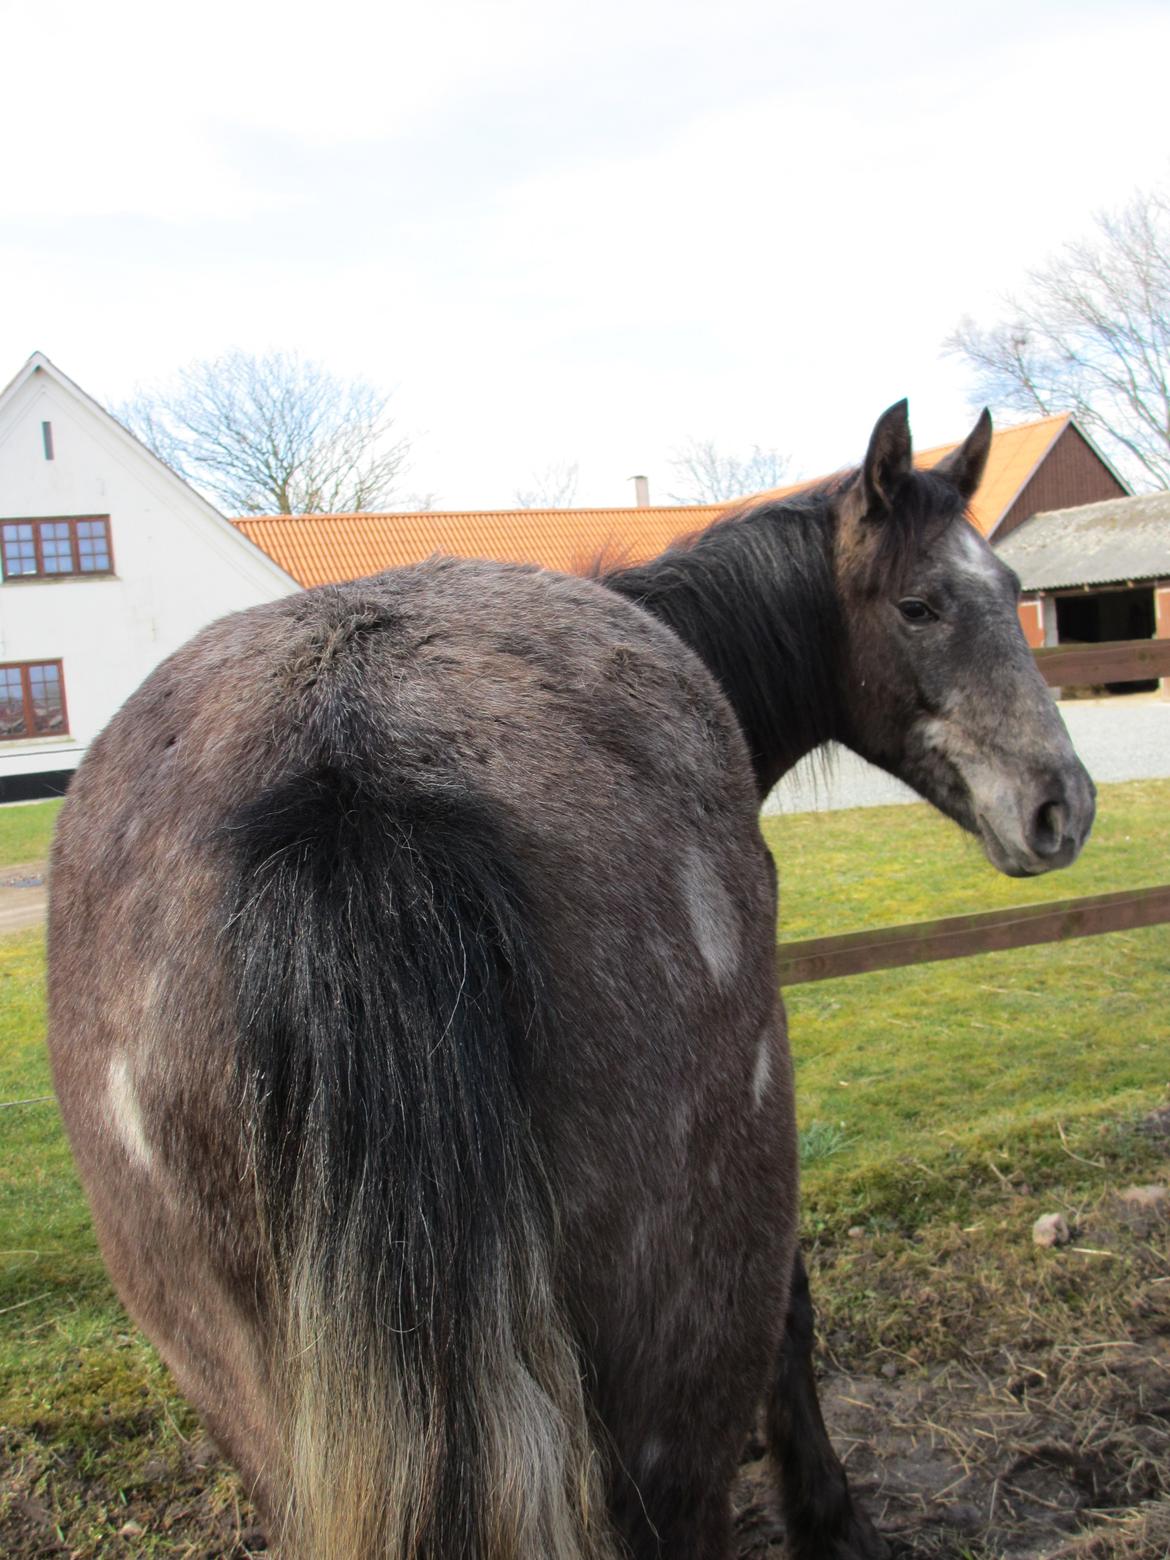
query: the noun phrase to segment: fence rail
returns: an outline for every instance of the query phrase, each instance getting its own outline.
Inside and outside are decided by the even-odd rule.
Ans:
[[[1112,893],[996,910],[780,944],[777,963],[779,983],[784,987],[882,970],[1170,923],[1170,885],[1158,885]],[[1038,666],[1050,686],[1090,685],[1170,677],[1170,638],[1046,648],[1035,651]]]
[[[779,984],[787,986],[972,955],[1150,926],[1170,920],[1170,884],[998,910],[782,944],[778,951]]]
[[[1040,670],[1049,686],[1082,686],[1170,677],[1170,639],[1142,639],[1094,644],[1079,644],[1038,649],[1033,652]]]

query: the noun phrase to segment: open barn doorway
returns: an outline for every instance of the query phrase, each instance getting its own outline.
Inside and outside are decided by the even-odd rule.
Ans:
[[[1084,592],[1055,598],[1058,643],[1095,643],[1153,637],[1155,632],[1154,592],[1152,586],[1121,590]],[[1155,691],[1159,681],[1153,680],[1104,684],[1107,693],[1129,693]],[[1065,689],[1065,695],[1101,691],[1096,689]]]

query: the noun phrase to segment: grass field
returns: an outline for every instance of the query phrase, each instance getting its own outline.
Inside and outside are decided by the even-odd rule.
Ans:
[[[973,1195],[1005,1169],[1032,1181],[1070,1165],[1062,1134],[1095,1133],[1099,1124],[1137,1111],[1170,1086],[1170,1006],[1162,997],[1170,964],[1170,927],[1155,928],[797,987],[787,994],[802,1121],[835,1125],[849,1149],[810,1165],[805,1184],[806,1221],[814,1228],[945,1214],[965,1218]],[[764,831],[779,864],[782,937],[797,938],[1165,882],[1170,871],[1170,782],[1151,781],[1104,787],[1094,836],[1074,868],[1035,880],[1008,879],[990,870],[976,844],[926,807],[881,808],[765,820]]]
[[[57,815],[62,804],[62,799],[43,802],[8,806],[0,809],[0,868],[44,860],[47,856]]]
[[[865,1378],[890,1367],[921,1384],[948,1370],[999,1372],[1003,1353],[1029,1338],[1028,1367],[1055,1381],[1066,1353],[1170,1333],[1170,1267],[1164,1231],[1101,1223],[1118,1186],[1168,1178],[1170,1145],[1170,926],[797,988],[788,997],[803,1132],[805,1233],[830,1360]],[[55,1111],[43,1046],[43,934],[38,930],[0,939],[0,1552],[20,1555],[244,1554],[249,1519],[234,1485],[109,1290]],[[765,832],[780,866],[782,935],[800,937],[1167,880],[1170,781],[1104,787],[1095,836],[1075,869],[1041,880],[1018,883],[994,875],[975,846],[923,806],[766,819]],[[1137,1511],[1077,1555],[1162,1556],[1155,1533],[1164,1486],[1153,1476],[1109,1486],[1109,1501]],[[43,856],[57,803],[0,810],[0,865]],[[1029,1237],[1033,1218],[1056,1207],[1089,1236],[1067,1253],[1036,1252]],[[985,1557],[1016,1552],[987,1525],[960,1541],[930,1537],[922,1554]],[[1151,1458],[1130,1449],[1119,1461],[1144,1470]]]

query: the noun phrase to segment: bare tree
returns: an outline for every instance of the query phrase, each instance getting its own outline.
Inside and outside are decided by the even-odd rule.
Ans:
[[[578,463],[555,462],[532,474],[530,488],[515,491],[515,500],[519,508],[570,508],[575,498],[578,481]]]
[[[722,454],[713,441],[690,437],[675,451],[670,463],[678,475],[679,491],[668,494],[672,502],[681,505],[718,503],[749,496],[781,485],[788,467],[788,458],[775,450],[753,446],[750,455],[742,457]]]
[[[387,508],[394,502],[396,478],[404,472],[409,442],[393,438],[387,396],[364,381],[342,381],[317,364],[283,352],[257,358],[235,350],[215,359],[194,362],[179,371],[173,384],[153,391],[139,390],[130,401],[114,409],[114,415],[166,463],[232,513],[322,513]]]
[[[1163,190],[1137,194],[1120,212],[1097,215],[1091,237],[1066,243],[1044,267],[1030,272],[1025,293],[1004,298],[1006,320],[985,330],[965,318],[945,345],[973,369],[973,400],[1003,411],[1047,415],[1068,410],[1134,484],[1170,488],[1170,192]]]

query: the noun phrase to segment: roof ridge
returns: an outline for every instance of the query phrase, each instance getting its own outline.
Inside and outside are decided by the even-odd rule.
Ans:
[[[1071,412],[1064,412],[1025,422],[1013,423],[993,428],[993,439],[1013,433],[1027,431],[1033,432],[1050,423],[1062,422],[1067,423],[1074,421],[1075,414]],[[963,441],[958,440],[915,451],[915,460],[931,455],[939,455],[957,448]]]
[[[719,512],[752,498],[769,496],[769,492],[722,501],[696,505],[653,505],[645,506],[589,505],[555,508],[492,508],[444,510],[364,511],[310,512],[291,514],[252,514],[231,517],[234,524],[240,525],[265,521],[283,523],[294,521],[322,522],[385,519],[451,518],[457,519],[503,516],[557,517],[611,514],[621,516],[644,514],[662,515]]]

